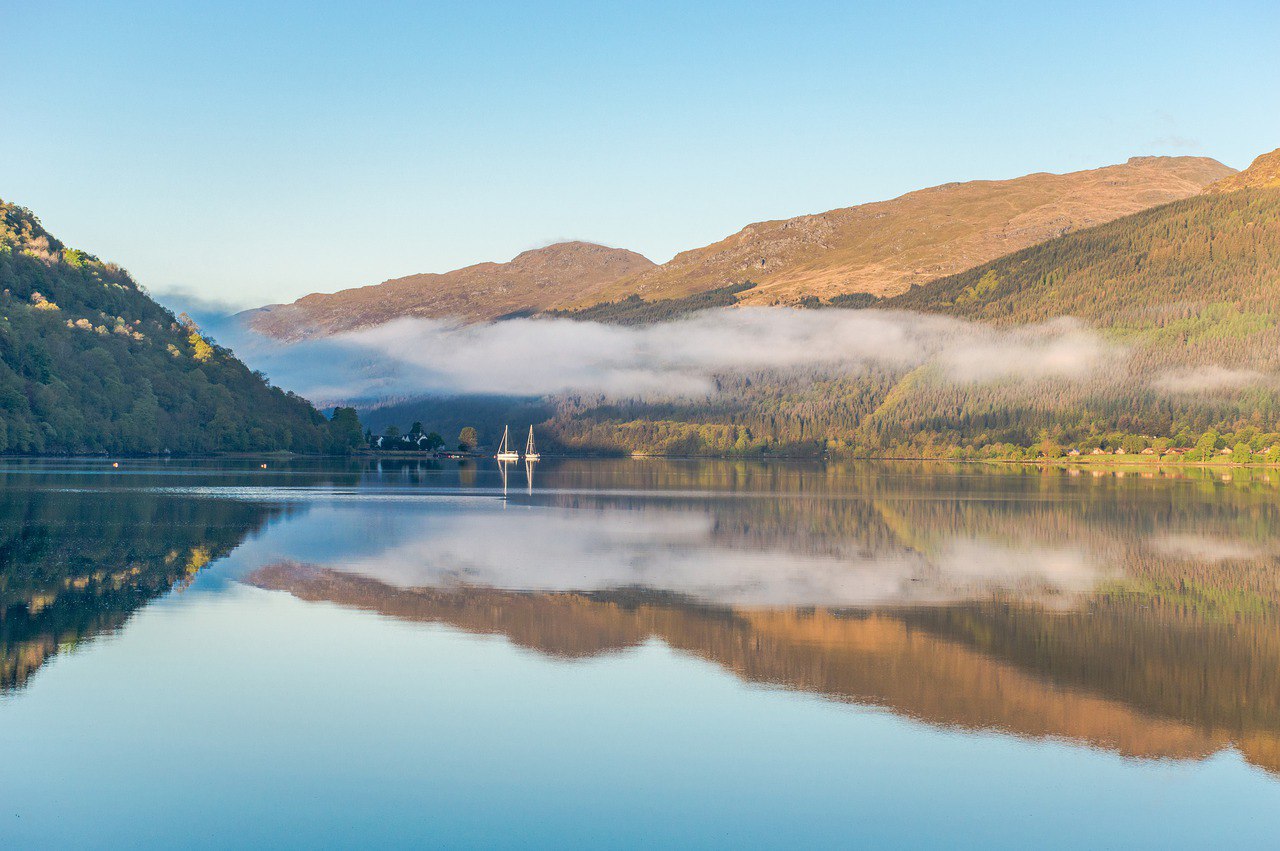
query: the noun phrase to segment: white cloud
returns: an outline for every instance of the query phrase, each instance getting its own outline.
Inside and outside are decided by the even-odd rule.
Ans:
[[[623,327],[562,319],[530,318],[474,326],[439,320],[405,319],[319,341],[280,347],[253,340],[247,350],[279,382],[318,402],[437,393],[483,393],[521,395],[587,393],[640,397],[701,395],[711,391],[716,373],[765,369],[809,368],[857,374],[873,366],[912,367],[935,362],[948,379],[961,383],[1086,377],[1120,361],[1124,352],[1075,320],[1060,320],[1010,331],[941,316],[885,311],[802,310],[771,308],[710,310],[679,321],[639,327]]]

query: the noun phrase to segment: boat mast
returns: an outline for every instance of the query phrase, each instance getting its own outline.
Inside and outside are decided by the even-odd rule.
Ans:
[[[528,439],[526,444],[525,457],[527,461],[536,461],[540,460],[540,455],[537,451],[533,432],[533,428],[531,424],[529,431]]]
[[[504,427],[503,437],[495,457],[500,461],[514,461],[519,460],[519,453],[511,449],[510,445],[509,430],[509,426]]]

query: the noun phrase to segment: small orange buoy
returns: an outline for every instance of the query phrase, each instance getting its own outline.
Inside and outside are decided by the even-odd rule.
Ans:
[[[266,463],[262,463],[260,466],[261,469],[265,469],[267,468],[267,464]]]
[[[119,463],[117,462],[113,462],[112,466],[113,468],[117,468],[119,467]]]

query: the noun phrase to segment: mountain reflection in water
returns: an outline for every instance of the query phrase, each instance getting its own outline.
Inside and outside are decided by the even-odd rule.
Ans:
[[[1255,765],[1280,774],[1280,539],[1280,489],[1274,474],[1142,478],[938,465],[777,465],[725,462],[543,462],[534,491],[514,488],[504,501],[497,471],[481,466],[353,461],[335,470],[194,471],[183,479],[0,473],[0,690],[18,690],[55,653],[122,627],[136,610],[207,570],[296,597],[487,634],[565,661],[616,653],[655,639],[731,671],[745,681],[880,707],[936,726],[1068,740],[1134,757],[1194,760],[1233,747]]]
[[[842,701],[876,705],[931,724],[1070,740],[1136,757],[1194,759],[1233,747],[1258,766],[1280,773],[1280,555],[1275,480],[1151,479],[871,467],[837,473],[736,465],[742,478],[729,484],[735,465],[638,465],[650,482],[615,481],[605,469],[570,464],[548,474],[549,490],[508,507],[475,506],[440,517],[415,509],[379,526],[379,538],[332,561],[283,558],[255,569],[248,583],[412,621],[443,623],[472,633],[494,634],[553,657],[576,660],[657,640],[727,668],[747,681],[795,689]],[[366,509],[350,505],[346,522],[357,527]],[[712,471],[716,487],[695,481],[699,468]]]

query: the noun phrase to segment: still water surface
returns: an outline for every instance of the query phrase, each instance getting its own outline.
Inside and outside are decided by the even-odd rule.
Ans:
[[[545,461],[534,471],[448,463],[128,462],[117,471],[104,462],[9,462],[0,468],[0,837],[2,847],[345,846],[360,844],[793,846],[803,843],[903,846],[1273,847],[1280,832],[1280,477],[1273,473],[1119,476],[936,465],[775,465],[727,462]]]

